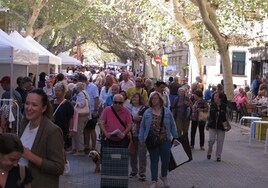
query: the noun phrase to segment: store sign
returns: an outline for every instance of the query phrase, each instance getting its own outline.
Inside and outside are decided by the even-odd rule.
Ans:
[[[163,56],[162,54],[162,66],[167,66],[168,64],[168,55],[164,54]]]

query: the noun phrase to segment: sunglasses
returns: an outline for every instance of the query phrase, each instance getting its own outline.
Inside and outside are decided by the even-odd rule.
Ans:
[[[114,104],[118,104],[122,105],[124,103],[120,101],[113,101]]]

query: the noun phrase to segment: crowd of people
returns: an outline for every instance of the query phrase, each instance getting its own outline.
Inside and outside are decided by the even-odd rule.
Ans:
[[[32,187],[59,187],[59,175],[70,172],[70,168],[66,153],[76,156],[83,156],[93,150],[98,152],[97,143],[96,125],[100,127],[101,132],[99,136],[101,141],[101,147],[120,147],[127,148],[129,144],[129,134],[131,134],[135,150],[129,154],[131,171],[129,175],[130,178],[138,177],[142,181],[146,180],[146,154],[148,150],[150,156],[151,188],[157,187],[159,174],[158,169],[159,157],[161,161],[161,170],[160,177],[165,187],[169,187],[168,176],[168,169],[170,158],[170,149],[172,144],[177,144],[176,140],[181,136],[186,136],[191,148],[195,149],[195,137],[197,128],[199,132],[199,149],[205,151],[205,128],[209,131],[207,159],[211,159],[213,145],[217,141],[215,159],[220,163],[225,134],[223,123],[227,121],[227,98],[223,91],[223,84],[218,84],[215,88],[210,85],[205,90],[200,76],[191,86],[187,83],[187,78],[172,77],[168,83],[145,78],[141,73],[134,73],[123,70],[116,71],[88,68],[83,66],[76,69],[72,75],[40,73],[39,80],[29,76],[17,78],[17,88],[11,88],[10,77],[5,75],[0,82],[4,92],[1,99],[14,99],[18,104],[19,138],[13,136],[14,143],[6,143],[5,139],[10,137],[9,121],[2,108],[1,117],[0,158],[7,156],[11,157],[15,156],[13,162],[7,165],[0,160],[0,184],[2,188],[10,184],[6,179],[14,173],[18,174],[12,178],[19,178],[17,165],[26,167],[26,178],[17,187],[27,187],[30,183]],[[256,95],[255,99],[248,99],[249,94],[240,88],[234,96],[234,101],[239,109],[245,103],[256,100],[261,94],[262,89],[257,93],[251,89],[252,96]],[[149,136],[160,138],[160,144],[153,148],[147,147],[146,143]],[[264,86],[254,81],[252,86],[256,85],[265,90]],[[209,115],[205,120],[200,118],[200,113]],[[1,106],[5,103],[1,100]],[[2,146],[2,142],[8,144]],[[13,160],[8,158],[4,160]]]

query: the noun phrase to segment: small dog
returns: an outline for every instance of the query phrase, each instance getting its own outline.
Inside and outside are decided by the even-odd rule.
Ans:
[[[89,152],[88,157],[90,157],[95,164],[96,165],[95,169],[95,173],[100,173],[100,167],[101,161],[101,157],[99,152],[95,150],[93,150]]]

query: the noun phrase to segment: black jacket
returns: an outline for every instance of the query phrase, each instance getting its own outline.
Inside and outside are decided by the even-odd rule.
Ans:
[[[211,128],[222,130],[224,131],[223,125],[222,123],[226,121],[227,121],[226,114],[227,116],[227,106],[226,104],[222,104],[218,107],[219,106],[215,103],[211,103],[209,113],[209,117],[207,125],[210,129]]]

